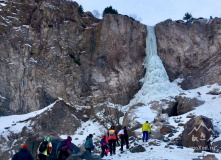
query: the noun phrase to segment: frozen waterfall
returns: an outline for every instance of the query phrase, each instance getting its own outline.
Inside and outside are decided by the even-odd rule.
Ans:
[[[179,94],[181,90],[179,86],[174,82],[170,82],[166,71],[161,60],[157,54],[157,49],[156,38],[155,34],[154,27],[150,26],[147,26],[146,50],[146,56],[144,64],[146,71],[144,78],[140,80],[143,84],[142,87],[135,96],[134,99],[132,99],[130,104],[135,104],[140,102],[146,104],[151,101],[159,100],[162,99],[169,98],[169,96],[174,96]]]

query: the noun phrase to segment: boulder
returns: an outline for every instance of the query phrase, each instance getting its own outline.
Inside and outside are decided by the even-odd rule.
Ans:
[[[101,160],[101,156],[99,155],[94,155],[89,152],[89,151],[85,151],[79,154],[73,154],[66,159],[68,160]]]
[[[194,114],[190,113],[185,117],[188,118],[195,118],[196,116]]]
[[[203,159],[204,160],[219,160],[214,156],[216,155],[210,154],[206,155]]]
[[[154,139],[163,140],[164,137],[162,133],[153,131],[152,130],[151,135],[149,135],[151,139]]]
[[[220,153],[221,151],[221,140],[213,142],[212,141],[211,148],[211,152],[216,153]]]
[[[175,130],[175,127],[170,125],[163,125],[160,130],[160,133],[164,135],[172,132]]]
[[[197,98],[190,98],[182,96],[178,96],[177,99],[178,104],[177,107],[177,115],[181,115],[188,112],[193,110],[194,108],[199,106],[205,103],[204,101],[200,100]]]
[[[215,88],[211,91],[210,91],[207,93],[205,94],[216,95],[221,95],[221,90],[220,92],[219,88]]]
[[[206,151],[210,151],[210,139],[215,133],[213,125],[210,119],[204,116],[199,116],[190,120],[185,124],[184,129],[181,135],[181,142],[183,146],[187,147],[192,148],[197,151],[202,151],[202,150]]]
[[[141,145],[137,145],[139,146],[132,147],[130,150],[132,153],[145,152],[147,150]]]

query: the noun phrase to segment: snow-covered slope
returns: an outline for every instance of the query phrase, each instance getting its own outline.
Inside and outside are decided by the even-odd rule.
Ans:
[[[29,127],[30,121],[28,121],[28,119],[36,116],[42,113],[47,110],[49,110],[53,107],[56,102],[54,102],[54,103],[46,107],[45,108],[38,111],[35,111],[27,114],[19,115],[6,116],[0,117],[0,135],[4,137],[7,141],[8,138],[7,138],[12,132],[15,133],[20,133],[23,127]]]

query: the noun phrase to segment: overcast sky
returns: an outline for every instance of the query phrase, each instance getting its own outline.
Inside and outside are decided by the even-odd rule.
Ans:
[[[141,23],[148,25],[154,25],[165,20],[171,18],[169,19],[176,20],[183,19],[184,14],[187,12],[191,13],[194,18],[204,17],[209,19],[211,15],[214,19],[214,17],[221,17],[221,0],[75,0],[78,4],[83,6],[84,12],[89,11],[98,10],[101,15],[105,7],[111,6],[117,10],[119,14],[128,15],[132,14],[136,14],[138,18],[142,18]]]

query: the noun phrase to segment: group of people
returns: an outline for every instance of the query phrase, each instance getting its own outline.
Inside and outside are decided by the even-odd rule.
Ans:
[[[39,146],[37,150],[37,154],[38,160],[47,160],[47,157],[51,154],[52,150],[52,144],[49,136],[46,136],[43,141],[39,144]],[[64,155],[67,159],[69,156],[69,154],[68,150],[74,151],[73,150],[70,145],[71,145],[72,138],[69,135],[62,143],[61,150],[59,150],[57,154],[58,154],[58,160],[61,160]],[[19,152],[16,153],[12,158],[12,160],[33,160],[33,156],[31,154],[28,150],[28,146],[27,145],[23,145]]]
[[[100,142],[102,153],[101,151],[101,156],[102,158],[105,154],[107,157],[108,152],[110,152],[110,157],[112,154],[116,154],[116,143],[120,144],[119,143],[118,140],[120,137],[121,143],[121,147],[120,149],[122,153],[123,151],[123,145],[126,144],[126,148],[129,149],[128,135],[126,126],[124,126],[117,134],[117,131],[116,131],[114,126],[111,126],[106,135],[103,135],[101,140]]]
[[[122,146],[120,148],[121,152],[124,152],[123,147],[124,144],[126,144],[126,149],[129,149],[129,145],[127,129],[125,125],[117,134],[117,132],[114,127],[115,126],[110,126],[112,127],[108,130],[107,135],[103,135],[101,140],[100,143],[102,151],[101,153],[101,157],[103,157],[105,154],[107,157],[108,152],[110,152],[110,155],[115,154],[116,154],[116,143],[118,143],[119,145],[118,138],[119,136],[121,143],[120,145]],[[143,135],[142,140],[147,142],[149,137],[149,134],[151,134],[151,126],[147,120],[142,126],[142,131]]]
[[[111,154],[116,154],[116,143],[120,144],[119,143],[119,138],[121,142],[120,147],[121,152],[123,152],[123,145],[126,144],[126,149],[129,149],[129,145],[127,129],[125,125],[118,133],[116,130],[114,126],[111,126],[107,133],[103,134],[101,139],[100,144],[102,152],[101,153],[101,157],[104,157],[104,155],[108,156],[108,152],[110,152],[111,157],[113,155]],[[48,136],[43,140],[45,141],[41,142],[37,150],[37,155],[39,160],[46,160],[49,154],[50,155],[52,151],[52,144],[50,141],[50,137]],[[61,160],[64,155],[67,159],[69,157],[69,153],[68,150],[73,151],[73,150],[70,145],[71,145],[72,138],[69,136],[64,140],[61,145],[61,148],[57,154],[58,154],[58,160]],[[18,152],[13,156],[12,160],[33,160],[32,156],[28,150],[28,146],[27,145],[23,145],[19,152]],[[150,133],[151,135],[151,126],[147,120],[142,126],[143,139],[143,143],[145,140],[147,143],[148,139]],[[90,154],[94,147],[93,144],[93,135],[89,134],[86,139],[85,144],[85,149],[89,151]]]

